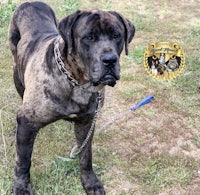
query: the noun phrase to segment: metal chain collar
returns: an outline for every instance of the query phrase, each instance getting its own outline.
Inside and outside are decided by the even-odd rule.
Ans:
[[[73,86],[79,86],[79,84],[77,80],[73,78],[69,71],[65,68],[65,65],[62,59],[62,58],[59,48],[59,43],[57,38],[56,41],[54,43],[54,50],[55,60],[58,67],[60,71],[66,75],[69,81],[72,85]]]
[[[103,103],[103,90],[99,90],[98,92],[97,103],[97,107],[95,111],[95,113],[91,126],[85,139],[80,147],[76,146],[73,148],[70,154],[70,158],[73,159],[77,157],[83,150],[87,144],[91,137],[94,132],[95,128],[95,124],[99,113]],[[55,60],[58,67],[60,71],[66,75],[67,77],[67,78],[72,85],[73,87],[78,86],[80,86],[81,87],[77,80],[73,78],[69,71],[64,67],[65,65],[62,59],[62,57],[59,48],[59,43],[57,38],[56,41],[54,43],[54,50]],[[77,152],[73,152],[76,150],[77,150]]]

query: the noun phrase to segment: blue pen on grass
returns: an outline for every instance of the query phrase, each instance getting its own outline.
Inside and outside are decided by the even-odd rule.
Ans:
[[[154,99],[154,96],[151,95],[147,97],[138,103],[134,106],[129,109],[132,111],[134,111],[140,107],[144,105],[149,103],[150,102]]]

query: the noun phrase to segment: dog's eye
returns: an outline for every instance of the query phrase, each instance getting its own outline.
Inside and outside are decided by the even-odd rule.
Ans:
[[[113,39],[116,39],[120,38],[120,33],[116,31],[112,26],[111,28],[110,26],[109,31]]]
[[[95,35],[94,34],[90,34],[85,37],[85,38],[90,41],[94,41],[95,39]]]
[[[113,39],[116,39],[120,38],[120,34],[118,33],[114,33],[113,35]]]
[[[88,36],[87,37],[88,40],[93,40],[94,38],[94,36],[90,35]]]

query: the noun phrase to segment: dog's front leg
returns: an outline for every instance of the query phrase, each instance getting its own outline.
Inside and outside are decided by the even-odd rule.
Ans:
[[[80,162],[81,179],[83,186],[85,190],[88,195],[104,195],[105,193],[104,187],[97,177],[93,170],[92,165],[92,144],[93,132],[92,134],[86,145],[83,149],[81,153],[79,154]],[[91,126],[92,122],[92,120],[90,119],[79,122],[76,122],[75,125],[75,132],[78,146],[80,147],[86,138]]]
[[[18,125],[16,133],[16,149],[17,153],[16,158],[14,173],[14,178],[12,190],[13,195],[31,195],[33,194],[30,183],[30,174],[31,158],[33,147],[34,141],[37,133],[40,127],[36,127],[34,124],[30,123],[26,117],[18,113],[18,115],[17,119]]]

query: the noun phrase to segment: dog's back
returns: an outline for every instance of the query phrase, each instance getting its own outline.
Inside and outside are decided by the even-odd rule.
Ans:
[[[46,36],[57,33],[57,21],[55,15],[53,11],[49,6],[44,3],[40,2],[34,2],[30,3],[29,2],[22,4],[15,12],[11,21],[10,25],[9,34],[9,38],[11,50],[14,54],[18,43],[20,39],[24,38],[28,41],[32,40],[36,40],[42,36]]]
[[[53,11],[49,6],[44,3],[40,2],[27,2],[21,5],[20,5],[18,9],[14,13],[10,23],[9,32],[9,42],[11,51],[13,55],[14,65],[14,79],[16,87],[21,97],[23,96],[24,87],[23,84],[23,80],[18,73],[18,69],[25,70],[26,66],[26,62],[31,55],[40,45],[41,41],[58,35],[57,26],[57,21],[55,15]]]
[[[23,40],[23,44],[29,44],[30,41],[36,41],[40,39],[41,37],[45,36],[49,36],[53,34],[57,34],[57,23],[55,15],[53,11],[49,6],[44,3],[40,2],[34,2],[30,3],[29,2],[22,4],[15,12],[11,21],[10,26],[9,33],[9,37],[10,47],[13,54],[14,55],[16,55],[17,50],[17,46],[21,38]]]

